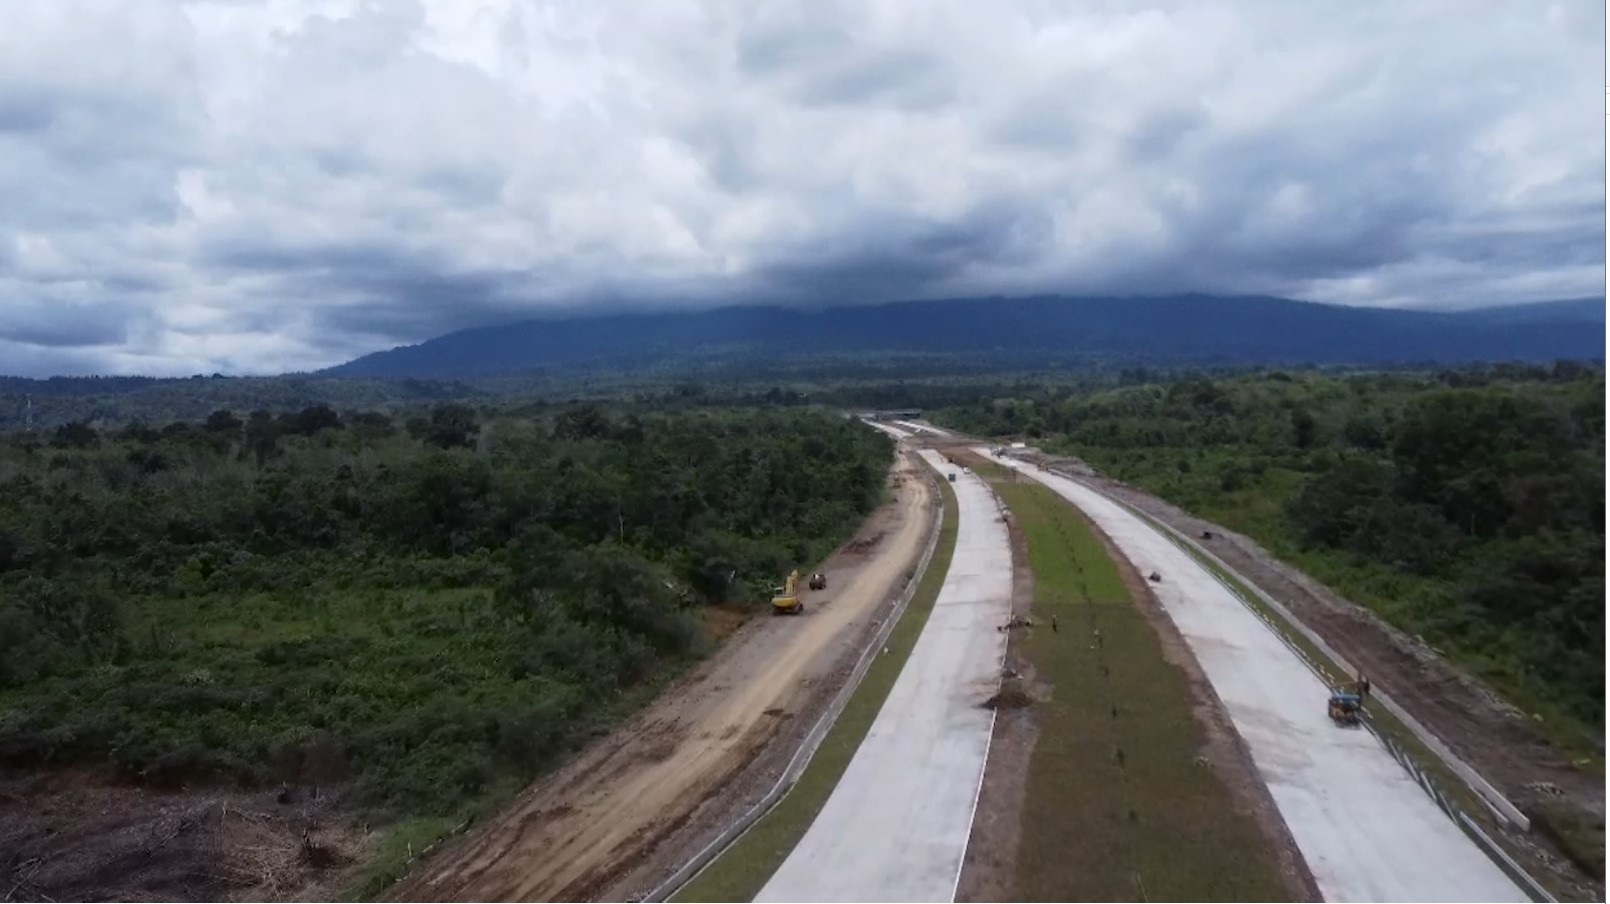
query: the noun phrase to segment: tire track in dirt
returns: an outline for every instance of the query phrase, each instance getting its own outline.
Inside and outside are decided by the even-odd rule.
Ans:
[[[399,886],[392,897],[404,900],[588,900],[625,897],[630,888],[646,884],[654,871],[674,868],[676,858],[693,843],[691,822],[712,823],[720,818],[713,810],[743,808],[742,783],[759,778],[746,768],[782,737],[790,715],[820,706],[843,677],[837,663],[874,624],[882,605],[901,590],[932,526],[932,489],[903,453],[890,478],[895,500],[874,513],[854,539],[827,561],[828,589],[804,595],[808,607],[801,617],[751,619],[723,648],[643,712],[532,788],[502,816],[444,851]]]

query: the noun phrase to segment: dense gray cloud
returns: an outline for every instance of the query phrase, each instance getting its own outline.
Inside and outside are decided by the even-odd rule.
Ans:
[[[630,5],[524,0],[11,0],[0,52],[0,372],[271,372],[328,365],[356,354],[526,312],[590,306],[853,302],[973,294],[1255,292],[1367,305],[1465,305],[1599,294],[1604,270],[1604,144],[1597,81],[1603,66],[1604,3],[1594,0],[1331,4],[1308,0],[931,2],[863,0],[657,2]]]

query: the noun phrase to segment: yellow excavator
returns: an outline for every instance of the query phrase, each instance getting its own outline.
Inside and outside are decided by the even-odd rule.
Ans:
[[[797,589],[799,573],[796,568],[788,575],[785,585],[775,589],[772,604],[774,614],[801,614],[804,610],[803,602],[799,599]]]

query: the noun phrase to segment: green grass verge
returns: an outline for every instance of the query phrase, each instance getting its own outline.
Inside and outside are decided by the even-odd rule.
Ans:
[[[463,820],[450,816],[408,818],[391,825],[371,847],[338,898],[344,901],[362,901],[373,900],[404,875],[414,856],[452,833]]]
[[[1132,900],[1279,901],[1291,898],[1276,858],[1255,821],[1211,768],[1198,758],[1207,738],[1192,712],[1192,694],[1185,671],[1165,659],[1158,633],[1130,596],[1100,540],[1075,508],[1042,485],[998,479],[996,485],[1024,533],[1035,581],[1032,615],[1038,626],[1057,618],[1057,632],[1038,627],[1020,637],[1018,650],[1032,664],[1036,680],[1051,686],[1050,700],[1033,705],[1037,739],[1029,760],[1014,897],[1019,900]],[[980,468],[988,477],[1000,471]]]
[[[1335,549],[1302,547],[1295,539],[1284,508],[1311,475],[1286,459],[1284,464],[1259,464],[1255,472],[1241,469],[1253,452],[1239,447],[1184,449],[1119,450],[1054,441],[1046,446],[1055,452],[1079,455],[1104,473],[1137,486],[1201,518],[1251,537],[1275,556],[1408,633],[1426,636],[1452,663],[1500,692],[1507,700],[1536,717],[1531,728],[1589,774],[1604,777],[1603,725],[1588,722],[1563,704],[1560,689],[1543,683],[1517,659],[1519,638],[1503,634],[1477,636],[1450,634],[1446,623],[1456,586],[1450,579],[1420,576]],[[1233,489],[1225,487],[1218,476],[1228,469],[1240,469]]]
[[[744,835],[670,899],[674,901],[732,902],[751,901],[787,857],[826,802],[878,714],[928,619],[952,560],[957,530],[957,503],[948,482],[939,483],[944,510],[939,542],[914,594],[888,638],[886,654],[877,656],[794,787]]]
[[[1511,842],[1480,796],[1436,755],[1407,725],[1383,707],[1375,706],[1367,714],[1372,726],[1395,742],[1430,776],[1437,787],[1487,830],[1487,834],[1554,896],[1562,900],[1580,900],[1581,893],[1559,879],[1553,871],[1537,859],[1530,848]],[[1132,512],[1174,542],[1191,557],[1234,589],[1243,601],[1265,617],[1282,636],[1316,664],[1333,684],[1353,678],[1253,592],[1243,580],[1188,544],[1179,542],[1156,519],[1130,508]],[[1556,841],[1591,872],[1591,863],[1598,862],[1601,877],[1604,856],[1603,823],[1562,807],[1557,822],[1567,828],[1556,833]],[[1558,827],[1551,821],[1551,830]]]

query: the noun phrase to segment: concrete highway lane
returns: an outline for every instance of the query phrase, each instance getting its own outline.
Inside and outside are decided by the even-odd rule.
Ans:
[[[1010,459],[989,456],[1048,486],[1085,512],[1144,575],[1158,571],[1162,580],[1152,586],[1220,697],[1327,901],[1527,901],[1526,895],[1444,814],[1368,731],[1335,727],[1324,712],[1329,689],[1254,615],[1194,559],[1133,513],[1085,485]]]
[[[917,434],[928,434],[936,437],[947,438],[954,436],[951,432],[929,424],[910,421],[896,421],[895,424],[902,428],[907,429]]]
[[[993,725],[993,712],[980,706],[997,688],[1007,637],[997,629],[1010,615],[1012,564],[1008,536],[992,493],[980,478],[947,465],[939,454],[927,450],[921,454],[942,473],[957,473],[958,531],[953,561],[926,625],[873,725],[826,804],[797,846],[759,894],[758,901],[952,901],[969,835]]]

